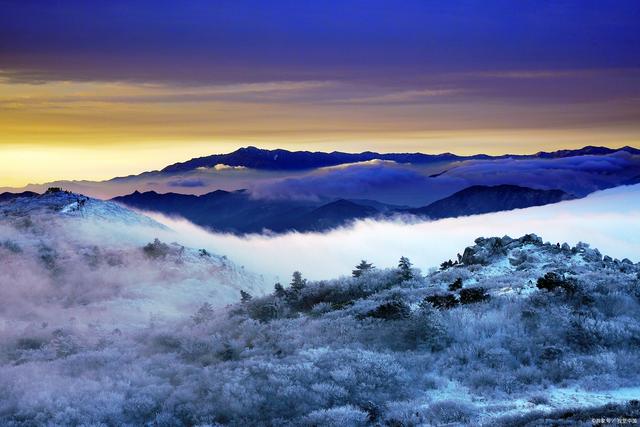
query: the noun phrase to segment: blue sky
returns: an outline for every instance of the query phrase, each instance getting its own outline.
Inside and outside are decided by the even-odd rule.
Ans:
[[[27,69],[54,77],[89,79],[171,79],[177,81],[249,81],[281,79],[371,79],[410,84],[426,73],[519,70],[640,68],[640,3],[636,1],[411,1],[258,1],[192,1],[178,2],[156,1],[72,1],[4,1],[0,3],[0,53],[4,69],[11,71]]]

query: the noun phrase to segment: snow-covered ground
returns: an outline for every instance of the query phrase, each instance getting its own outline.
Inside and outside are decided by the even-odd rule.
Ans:
[[[260,277],[236,265],[229,259],[175,242],[176,235],[164,225],[116,204],[60,191],[36,197],[21,198],[0,204],[0,299],[3,303],[0,319],[9,328],[9,323],[39,320],[52,325],[73,320],[84,324],[95,323],[107,328],[140,326],[154,320],[183,317],[192,313],[206,301],[215,306],[221,306],[239,300],[240,288],[260,295],[264,287]],[[170,239],[153,244],[158,237]]]

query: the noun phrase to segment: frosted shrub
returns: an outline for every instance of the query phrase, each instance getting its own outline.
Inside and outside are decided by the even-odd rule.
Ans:
[[[338,427],[347,426],[351,426],[356,427],[368,425],[368,413],[360,409],[350,405],[349,405],[313,411],[302,419],[302,425],[315,426]]]
[[[471,422],[477,415],[477,409],[472,405],[463,401],[449,400],[436,402],[430,405],[426,415],[428,421],[433,424],[466,424]]]

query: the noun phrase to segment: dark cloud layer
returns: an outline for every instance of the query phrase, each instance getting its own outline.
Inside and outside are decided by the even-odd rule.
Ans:
[[[483,2],[460,1],[442,2],[411,1],[399,3],[375,0],[342,2],[250,1],[125,2],[41,1],[0,3],[0,57],[6,70],[20,70],[18,78],[29,79],[67,78],[72,79],[167,79],[185,82],[334,79],[387,81],[411,86],[427,72],[458,71],[603,69],[640,67],[640,34],[637,23],[640,16],[640,3],[633,1],[619,1],[606,4],[600,1],[526,2],[515,3],[498,0]]]

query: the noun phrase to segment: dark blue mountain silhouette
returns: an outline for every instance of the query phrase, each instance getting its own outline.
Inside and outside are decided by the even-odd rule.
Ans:
[[[434,219],[480,214],[544,205],[571,199],[572,196],[560,190],[547,190],[535,189],[513,185],[505,185],[489,186],[475,185],[457,192],[450,196],[432,203],[424,207],[404,210],[405,212]]]
[[[499,185],[497,186],[472,186],[422,208],[410,209],[387,205],[371,200],[348,200],[342,199],[326,202],[284,199],[256,199],[244,190],[229,192],[220,190],[199,196],[173,193],[160,194],[153,191],[141,193],[137,191],[131,194],[114,198],[113,200],[134,208],[183,217],[197,224],[214,230],[239,234],[256,233],[267,230],[277,233],[289,231],[322,231],[345,225],[357,219],[408,214],[427,217],[435,219],[493,212],[554,203],[573,197],[560,190],[540,190],[512,185]]]
[[[39,195],[38,193],[30,191],[26,191],[18,193],[5,192],[0,194],[0,202],[8,201],[11,200],[22,197],[31,197]]]

